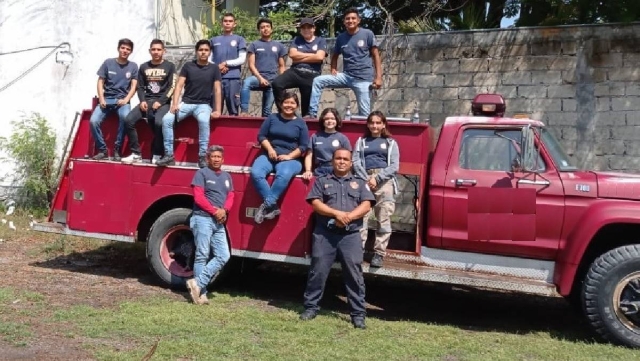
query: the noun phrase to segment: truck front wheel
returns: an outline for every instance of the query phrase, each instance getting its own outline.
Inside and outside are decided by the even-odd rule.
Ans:
[[[614,343],[631,347],[640,347],[640,245],[629,245],[614,249],[598,257],[592,264],[584,280],[582,292],[582,300],[584,311],[591,325],[597,333],[606,339]]]
[[[195,245],[193,239],[193,235],[189,226],[190,209],[182,208],[178,208],[167,211],[156,220],[152,226],[147,239],[147,257],[151,270],[163,281],[171,287],[183,289],[187,279],[193,276],[193,258],[195,250]]]

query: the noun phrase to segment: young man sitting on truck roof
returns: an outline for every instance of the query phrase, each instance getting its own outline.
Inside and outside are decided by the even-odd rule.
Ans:
[[[344,21],[346,31],[338,35],[331,58],[331,75],[321,75],[314,79],[310,102],[309,112],[314,118],[317,114],[319,101],[324,88],[349,88],[354,91],[358,105],[358,115],[367,116],[370,111],[370,88],[379,89],[382,84],[382,67],[375,36],[372,31],[359,27],[361,19],[356,8],[350,8],[345,12]],[[339,73],[337,69],[338,63],[338,58],[341,53],[343,57],[343,72]]]
[[[133,109],[126,118],[125,125],[132,154],[122,159],[122,162],[128,164],[141,161],[141,151],[135,124],[145,116],[153,132],[152,152],[152,163],[160,159],[163,153],[162,120],[169,110],[170,106],[170,99],[173,94],[176,81],[176,69],[174,64],[163,59],[165,52],[165,46],[163,41],[158,39],[152,39],[149,50],[152,60],[141,65],[139,70],[138,95],[140,104]]]
[[[194,198],[193,214],[190,220],[190,226],[193,232],[196,249],[194,263],[194,278],[188,279],[187,284],[192,300],[195,304],[209,304],[206,294],[206,288],[213,276],[217,274],[230,258],[230,251],[227,241],[225,225],[229,211],[233,205],[234,197],[234,188],[230,174],[221,169],[224,159],[224,151],[223,147],[215,145],[208,148],[206,152],[207,167],[199,169],[194,176],[192,183]]]
[[[250,44],[248,48],[248,65],[249,69],[253,75],[245,78],[240,95],[240,101],[241,115],[247,115],[249,107],[250,95],[250,90],[255,90],[262,91],[262,116],[266,117],[271,114],[274,101],[273,92],[271,84],[278,74],[282,74],[285,69],[285,64],[286,48],[281,42],[271,40],[272,30],[272,21],[269,19],[262,18],[258,20],[257,27],[260,32],[261,38]]]
[[[300,91],[301,111],[302,116],[309,115],[309,105],[312,87],[314,79],[321,74],[322,64],[326,56],[327,45],[324,37],[315,37],[315,24],[313,19],[309,18],[303,18],[300,22],[299,27],[300,35],[296,36],[291,43],[288,54],[292,61],[291,67],[275,79],[272,84],[275,100],[277,105],[281,104],[286,90],[297,87]]]
[[[98,78],[97,86],[98,104],[93,111],[90,120],[90,127],[92,136],[95,142],[98,153],[94,155],[93,160],[102,160],[109,157],[107,146],[104,140],[100,126],[109,113],[117,112],[119,119],[119,124],[113,154],[114,160],[119,161],[125,130],[125,119],[131,109],[129,102],[135,93],[138,75],[138,68],[137,64],[128,60],[134,46],[132,41],[125,38],[118,41],[118,57],[105,60],[97,72]]]
[[[179,122],[192,114],[198,122],[199,136],[199,160],[198,164],[201,169],[207,165],[205,156],[210,136],[210,119],[219,118],[221,113],[221,75],[217,65],[208,62],[211,46],[208,40],[200,40],[195,45],[197,60],[187,62],[181,70],[173,96],[170,111],[163,118],[163,138],[165,155],[155,163],[159,166],[175,165],[174,152],[174,122]],[[182,103],[180,103],[180,96],[183,89],[185,90]],[[212,111],[212,96],[215,104]]]

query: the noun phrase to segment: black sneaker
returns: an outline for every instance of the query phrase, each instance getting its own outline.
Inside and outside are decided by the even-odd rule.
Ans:
[[[281,212],[277,205],[272,205],[274,206],[268,207],[265,211],[264,218],[267,219],[273,219],[277,216],[281,214]]]
[[[100,151],[100,152],[93,156],[92,159],[95,160],[101,160],[108,159],[108,156],[106,151]]]
[[[205,156],[200,156],[199,159],[198,164],[199,168],[203,168],[207,167],[207,163],[206,158]]]
[[[300,320],[307,321],[314,319],[317,315],[317,312],[314,310],[310,309],[306,309],[299,315]]]
[[[175,164],[175,160],[173,155],[166,155],[164,156],[156,162],[156,165],[159,166],[168,166],[173,165]]]
[[[365,320],[363,317],[356,317],[352,318],[352,323],[354,327],[354,328],[361,329],[366,329],[366,325]]]
[[[257,224],[261,224],[264,220],[265,216],[265,212],[267,208],[266,204],[264,203],[263,202],[257,210],[254,216],[254,220]]]
[[[121,161],[122,158],[121,157],[120,152],[119,154],[119,149],[115,149],[114,152],[113,160],[116,161]]]
[[[382,256],[378,254],[374,254],[370,263],[371,268],[372,267],[379,268],[383,266],[383,256]]]

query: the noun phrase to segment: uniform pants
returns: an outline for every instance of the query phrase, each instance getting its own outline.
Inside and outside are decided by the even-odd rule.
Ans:
[[[301,112],[302,116],[309,115],[309,107],[313,83],[314,79],[321,73],[314,72],[310,70],[303,70],[291,68],[281,74],[272,82],[272,86],[275,98],[276,105],[280,108],[286,89],[298,87],[300,94]]]
[[[222,84],[223,106],[227,105],[226,106],[227,112],[230,115],[238,115],[240,106],[241,79],[222,79],[221,86]]]
[[[392,231],[391,224],[391,218],[395,210],[395,202],[393,184],[393,180],[388,180],[376,188],[373,192],[376,199],[376,203],[372,209],[363,217],[363,226],[360,232],[362,239],[362,247],[364,250],[368,234],[368,225],[371,215],[374,214],[377,222],[377,228],[375,237],[374,252],[384,257]]]
[[[348,303],[351,309],[351,317],[365,317],[366,313],[365,306],[365,288],[362,270],[363,255],[359,234],[355,232],[348,234],[337,234],[327,230],[320,231],[316,229],[312,236],[312,259],[304,297],[304,308],[316,311],[320,308],[318,304],[322,298],[327,278],[337,256],[342,266],[342,273],[346,288]]]

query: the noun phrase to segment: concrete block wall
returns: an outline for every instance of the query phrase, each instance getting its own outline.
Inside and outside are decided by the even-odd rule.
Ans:
[[[506,98],[508,116],[522,113],[546,123],[578,166],[596,170],[640,171],[640,23],[620,25],[602,25],[504,29],[400,35],[389,38],[378,37],[384,68],[383,88],[379,90],[372,107],[395,117],[411,117],[417,104],[422,118],[429,118],[433,126],[440,127],[447,116],[470,114],[471,98],[482,92],[498,92]],[[322,95],[320,109],[331,105],[342,111],[350,103],[355,114],[357,108],[354,96],[349,90],[325,90]],[[169,49],[170,58],[193,58],[193,49],[190,45],[187,49]],[[259,98],[256,92],[252,97],[250,113],[259,115]],[[328,57],[323,72],[329,73]]]

